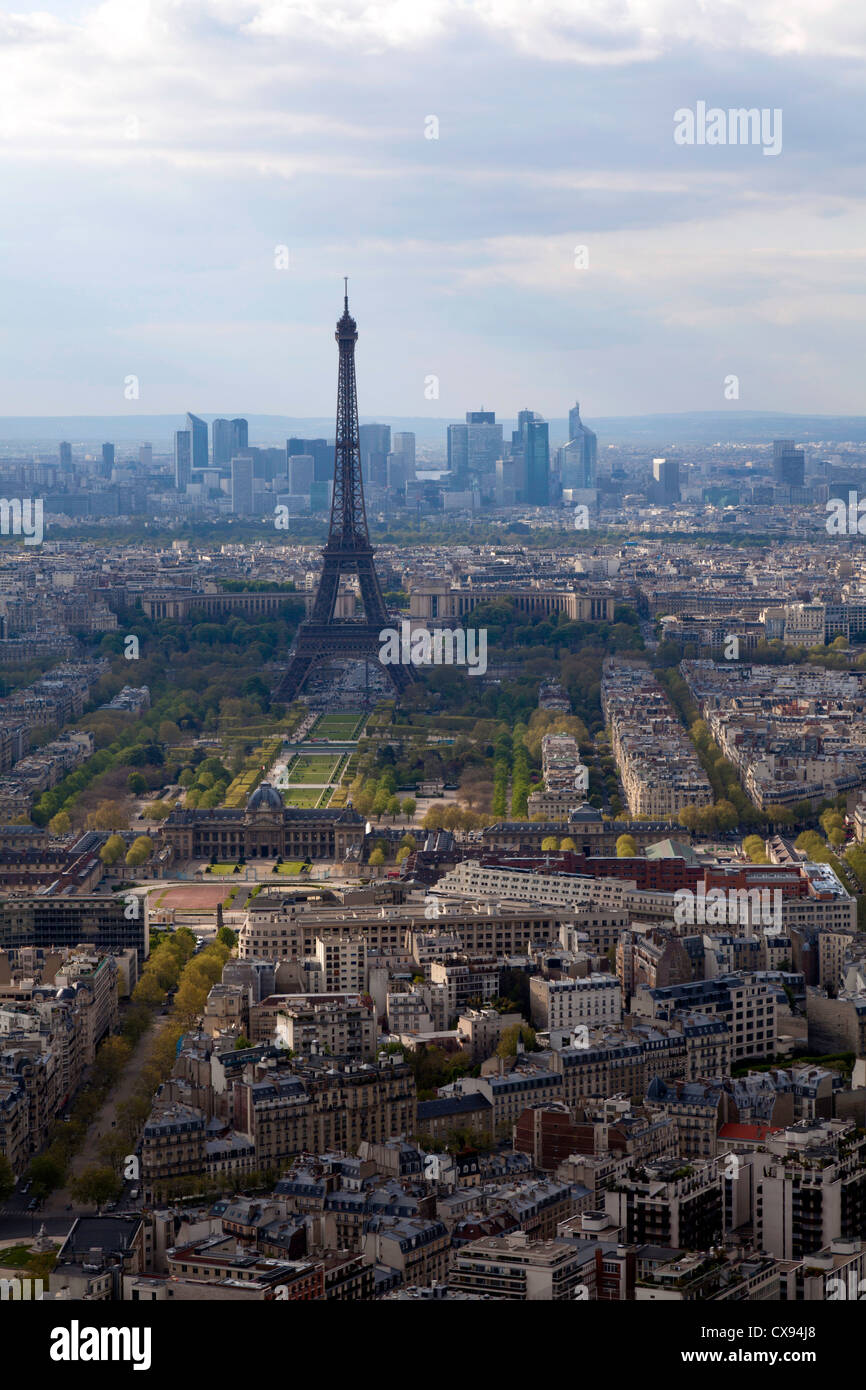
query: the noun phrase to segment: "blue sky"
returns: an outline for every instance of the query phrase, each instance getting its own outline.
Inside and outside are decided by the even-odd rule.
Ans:
[[[578,396],[586,416],[689,410],[862,411],[864,326],[863,89],[866,13],[836,0],[687,4],[670,1],[382,0],[377,5],[348,0],[116,0],[26,5],[0,12],[0,149],[4,211],[0,233],[0,415],[192,411],[326,415],[333,409],[336,356],[333,332],[345,272],[359,325],[358,372],[362,414],[454,416],[482,404],[510,417],[525,406],[560,417]],[[783,147],[775,159],[755,147],[677,146],[673,112],[697,104],[782,109]],[[738,376],[739,399],[725,399],[725,377]],[[289,269],[275,268],[275,247],[289,247]],[[124,399],[124,380],[138,377],[139,398]],[[587,247],[588,267],[575,268],[575,246]],[[430,115],[438,119],[438,140],[424,138]],[[431,375],[438,378],[439,398],[424,394]]]

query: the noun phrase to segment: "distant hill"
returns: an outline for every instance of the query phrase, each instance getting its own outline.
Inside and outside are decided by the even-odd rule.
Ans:
[[[799,443],[866,442],[866,416],[795,415],[770,412],[749,412],[735,409],[723,411],[611,417],[586,416],[586,423],[597,432],[600,442],[645,445],[648,451],[679,445],[706,445],[729,442],[749,444],[767,443],[778,437],[792,437]],[[157,451],[169,448],[175,431],[184,425],[183,415],[132,415],[110,416],[0,417],[0,446],[18,443],[42,450],[54,449],[60,440],[68,440],[76,447],[93,447],[107,441],[126,444],[152,443]],[[249,414],[250,444],[263,446],[283,444],[288,436],[333,438],[334,417],[296,417]],[[415,432],[420,446],[445,448],[447,425],[456,421],[447,417],[401,417],[361,415],[361,423],[377,421],[398,430]],[[549,419],[551,443],[561,443],[567,438],[567,417]],[[516,424],[516,419],[501,419],[506,440]],[[209,424],[215,415],[198,412]]]

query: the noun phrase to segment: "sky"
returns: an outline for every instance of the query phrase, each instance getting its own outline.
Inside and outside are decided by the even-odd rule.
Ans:
[[[336,350],[333,334],[346,274],[358,328],[357,371],[361,414],[456,416],[482,407],[512,418],[523,407],[559,418],[579,398],[584,417],[696,410],[864,413],[864,171],[866,8],[833,0],[369,0],[61,0],[32,6],[21,0],[0,15],[0,416],[152,412],[330,414],[335,402]],[[760,144],[678,144],[674,130],[702,101],[706,108],[776,110],[781,149],[768,155]]]

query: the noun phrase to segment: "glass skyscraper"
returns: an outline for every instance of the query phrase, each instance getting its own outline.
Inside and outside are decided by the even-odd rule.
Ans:
[[[597,484],[597,435],[580,420],[579,402],[569,412],[569,441],[564,447],[561,457],[561,482],[563,488],[580,489],[594,489]]]
[[[186,417],[186,431],[190,436],[190,465],[193,470],[205,469],[208,465],[208,427],[205,421],[189,412]]]

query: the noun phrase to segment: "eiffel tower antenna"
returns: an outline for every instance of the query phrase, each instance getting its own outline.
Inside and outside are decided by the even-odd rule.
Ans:
[[[323,550],[323,566],[311,615],[299,626],[287,669],[276,690],[277,698],[287,702],[297,698],[314,664],[332,658],[378,660],[381,628],[391,625],[373,560],[374,551],[369,540],[362,481],[354,349],[358,336],[356,323],[348,311],[348,277],[344,277],[344,311],[335,328],[339,354],[334,477],[328,539]],[[336,619],[335,615],[340,579],[344,573],[357,573],[364,611],[364,621]],[[391,664],[383,667],[399,694],[411,683],[411,671],[405,665]]]

